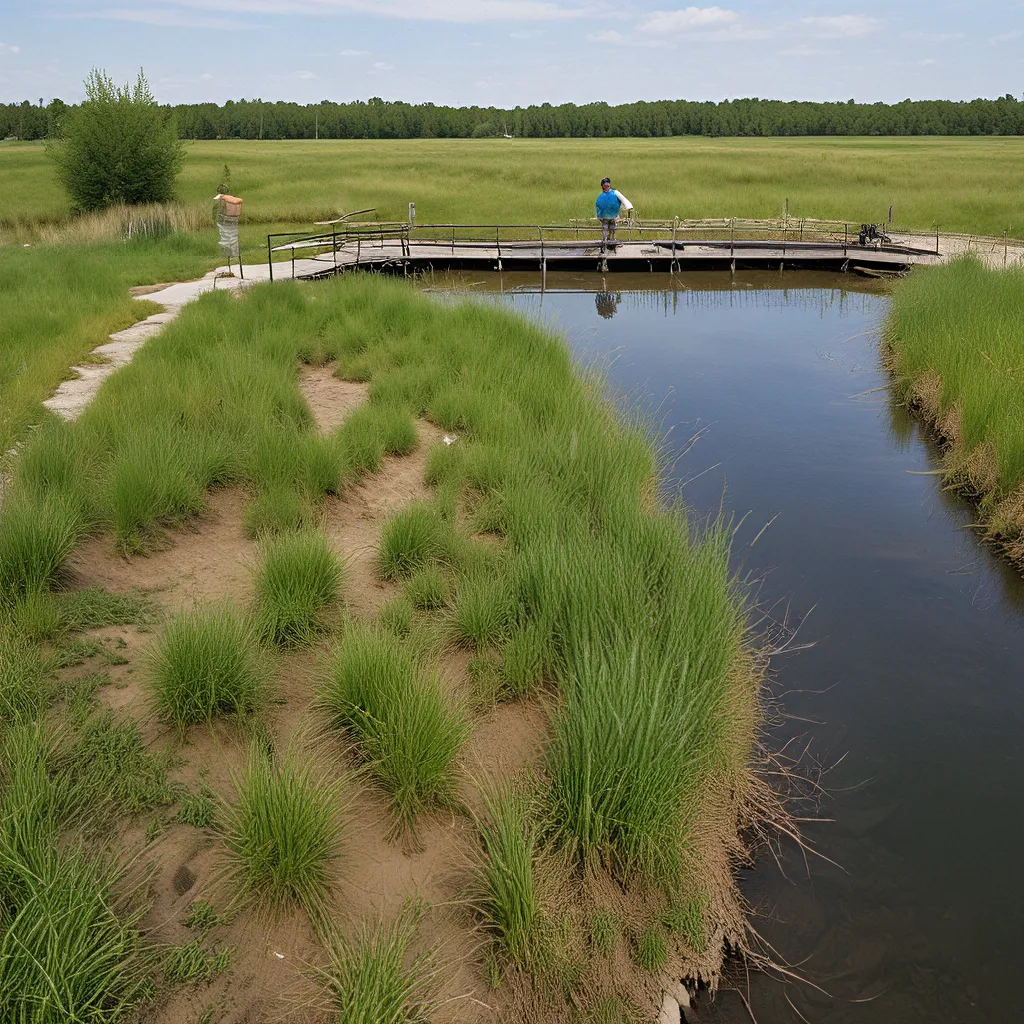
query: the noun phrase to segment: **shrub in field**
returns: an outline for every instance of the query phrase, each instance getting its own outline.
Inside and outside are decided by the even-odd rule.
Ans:
[[[339,1019],[347,1024],[424,1024],[431,1019],[430,990],[433,973],[432,958],[428,953],[410,957],[410,946],[415,934],[415,918],[407,913],[390,924],[371,929],[365,926],[355,941],[336,936],[329,947],[328,966],[316,972],[330,994],[333,1007]]]
[[[36,502],[13,494],[0,507],[0,604],[9,603],[32,593],[49,589],[57,580],[65,562],[79,536],[83,524],[79,510],[59,497],[49,498]]]
[[[343,567],[325,535],[317,531],[307,530],[268,539],[264,544],[255,578],[258,624],[261,634],[273,643],[289,645],[310,643],[325,627],[325,615],[329,607],[339,600],[343,579]]]
[[[423,501],[412,501],[404,508],[391,515],[382,527],[377,570],[383,579],[395,580],[407,578],[416,570],[433,562],[451,561],[456,547],[454,525],[441,514],[437,506]]]
[[[382,605],[378,614],[378,622],[381,627],[398,637],[406,637],[412,629],[414,618],[414,606],[406,595],[397,595],[386,602]]]
[[[68,193],[74,207],[80,210],[96,210],[119,203],[130,204],[165,202],[173,198],[175,178],[180,168],[184,153],[173,116],[158,106],[141,70],[134,86],[117,87],[103,70],[93,69],[85,80],[86,100],[76,108],[70,108],[60,121],[58,138],[50,148],[61,181]]]
[[[301,905],[311,916],[322,919],[329,904],[329,890],[340,854],[341,835],[338,817],[339,784],[322,778],[292,751],[275,760],[267,752],[254,749],[244,772],[236,780],[237,802],[223,811],[221,828],[229,859],[229,869],[241,901],[254,904],[276,914],[284,911],[291,903]]]
[[[357,740],[368,767],[390,795],[399,822],[408,828],[421,808],[448,801],[453,797],[456,783],[455,760],[469,731],[463,712],[449,705],[433,676],[421,672],[411,651],[392,635],[355,625],[348,628],[337,649],[331,673],[322,693],[322,701],[336,723],[349,731]]]
[[[527,968],[537,965],[541,954],[541,932],[542,914],[535,871],[539,833],[527,798],[509,788],[485,794],[485,817],[479,824],[482,851],[474,903],[483,920],[494,933],[502,953],[519,966]]]
[[[164,626],[154,642],[149,656],[154,707],[159,717],[183,730],[198,722],[211,720],[218,715],[244,715],[256,710],[264,699],[264,682],[256,638],[249,624],[229,605],[193,609],[180,613]]]
[[[399,406],[374,403],[358,407],[347,417],[339,435],[343,445],[351,451],[376,450],[378,445],[385,455],[406,455],[416,447],[418,440],[416,424],[407,410]],[[367,469],[379,468],[379,463],[377,467],[366,466]]]

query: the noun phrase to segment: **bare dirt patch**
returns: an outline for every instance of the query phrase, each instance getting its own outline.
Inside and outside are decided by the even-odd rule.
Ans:
[[[417,498],[428,498],[430,493],[423,478],[429,444],[443,437],[442,431],[430,424],[420,421],[418,447],[408,456],[388,458],[380,472],[369,476],[347,489],[341,498],[328,498],[324,505],[325,530],[333,545],[344,557],[348,568],[346,592],[350,609],[357,616],[369,619],[376,615],[384,601],[395,592],[396,588],[379,580],[375,571],[381,526],[388,515]]]
[[[322,366],[303,366],[300,375],[300,388],[314,416],[318,430],[322,433],[329,433],[339,427],[353,410],[366,402],[369,395],[369,385],[363,382],[343,380],[333,375],[333,363]]]
[[[109,534],[90,538],[76,549],[69,561],[69,567],[76,585],[102,587],[114,591],[126,593],[141,591],[151,595],[160,606],[170,611],[204,601],[229,598],[241,604],[251,600],[251,567],[255,561],[256,543],[244,535],[241,524],[245,493],[240,487],[209,491],[207,509],[186,526],[167,535],[165,546],[146,555],[127,558],[118,555]]]

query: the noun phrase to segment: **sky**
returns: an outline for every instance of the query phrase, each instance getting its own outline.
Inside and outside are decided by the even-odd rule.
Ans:
[[[707,6],[678,5],[662,0],[134,0],[0,0],[0,102],[82,99],[82,81],[93,66],[105,69],[118,83],[130,80],[142,66],[159,102],[176,103],[252,98],[306,102],[383,98],[457,105],[501,105],[678,98],[712,100],[750,96],[779,99],[886,101],[933,98],[965,99],[1024,93],[1024,2],[907,0],[840,2],[740,0]]]

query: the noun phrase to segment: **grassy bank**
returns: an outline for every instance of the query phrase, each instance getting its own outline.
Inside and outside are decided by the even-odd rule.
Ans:
[[[215,260],[216,245],[214,237],[194,234],[175,234],[161,238],[106,242],[87,245],[12,248],[0,252],[0,458],[42,413],[39,403],[51,395],[59,382],[67,377],[70,366],[82,360],[93,348],[106,342],[108,334],[124,328],[160,308],[136,302],[127,290],[134,285],[194,278]]]
[[[1024,527],[1024,413],[1021,406],[1021,385],[1024,380],[1024,273],[1020,269],[990,270],[974,259],[963,259],[942,267],[915,272],[896,289],[885,338],[888,360],[896,376],[898,396],[920,410],[947,442],[945,470],[948,481],[978,498],[990,533],[1007,544],[1010,555],[1020,562],[1024,549],[1019,538]]]
[[[427,950],[406,959],[409,893],[401,915],[379,927],[338,918],[339,879],[360,871],[360,846],[340,841],[335,809],[355,774],[386,803],[392,843],[449,835],[458,892],[433,909],[471,940],[463,969],[506,1020],[645,1019],[665,972],[713,974],[724,944],[743,928],[729,866],[747,786],[758,686],[744,650],[745,609],[730,579],[726,531],[694,531],[681,510],[662,507],[655,451],[643,429],[614,413],[596,380],[579,376],[563,343],[530,322],[489,306],[438,304],[389,280],[350,278],[311,286],[258,286],[239,300],[220,293],[196,302],[110,381],[76,424],[45,423],[27,445],[0,513],[1,628],[14,654],[38,667],[9,701],[29,728],[52,729],[54,753],[13,745],[0,786],[1,807],[35,806],[58,775],[69,708],[53,704],[51,620],[61,612],[65,562],[77,537],[106,532],[127,553],[174,543],[173,528],[201,513],[213,487],[243,487],[249,507],[239,519],[260,539],[245,622],[215,606],[157,625],[156,655],[141,670],[161,716],[184,730],[197,721],[242,716],[258,740],[229,787],[208,775],[235,911],[301,909],[310,915],[323,955],[325,992],[336,1020],[357,1005],[368,1021],[396,1002],[406,1010],[451,997]],[[344,614],[349,577],[329,548],[331,505],[412,450],[422,419],[459,439],[425,452],[425,496],[395,509],[384,523],[372,564],[388,599],[378,614]],[[299,365],[337,360],[337,376],[369,383],[369,402],[330,433],[318,434],[297,383]],[[469,770],[468,751],[500,712],[506,731],[531,725],[546,737],[536,754],[484,781]],[[133,983],[146,973],[152,938],[145,933],[100,973],[74,1008],[137,997],[115,968],[124,963]],[[265,665],[282,671],[311,647],[320,653],[316,694],[279,688],[277,703],[265,699]],[[17,832],[0,829],[0,907],[17,914],[27,898],[1,867],[22,855]],[[335,742],[325,754],[294,743],[295,714],[310,716]],[[77,807],[58,805],[63,835],[81,836]],[[37,836],[38,856],[59,856],[58,832]],[[90,865],[116,853],[94,840],[82,853]],[[212,691],[230,654],[231,693]],[[125,929],[135,920],[127,908],[111,912]],[[209,642],[221,628],[232,648]],[[280,704],[291,705],[292,718],[275,719]],[[119,892],[116,875],[96,876]],[[458,844],[469,829],[471,857]]]
[[[261,142],[219,141],[190,143],[179,183],[180,200],[205,207],[221,180],[225,162],[232,170],[231,189],[245,198],[248,223],[309,222],[346,211],[375,207],[382,218],[405,218],[409,201],[416,201],[419,222],[504,223],[550,223],[591,214],[599,179],[607,173],[646,217],[780,217],[786,198],[793,216],[883,221],[891,203],[898,226],[928,230],[938,223],[944,230],[998,235],[1007,229],[1024,235],[1013,181],[1024,150],[1024,139],[978,138],[609,139],[535,140],[527,139]],[[67,218],[67,204],[40,144],[0,142],[0,236]]]

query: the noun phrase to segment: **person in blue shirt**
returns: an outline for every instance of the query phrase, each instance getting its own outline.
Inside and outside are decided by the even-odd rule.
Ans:
[[[602,225],[602,241],[614,247],[616,224],[622,205],[619,195],[611,186],[610,178],[604,177],[601,182],[601,192],[597,197],[595,206],[596,214]]]

